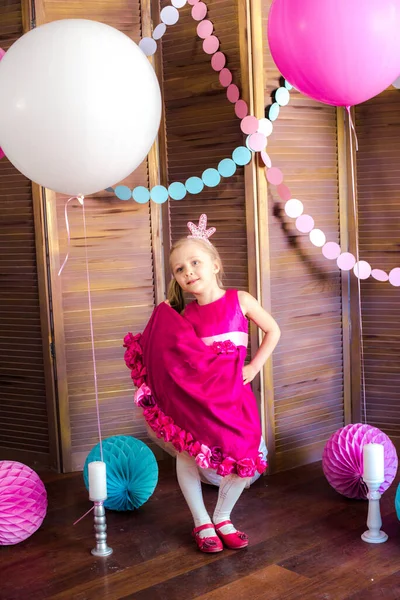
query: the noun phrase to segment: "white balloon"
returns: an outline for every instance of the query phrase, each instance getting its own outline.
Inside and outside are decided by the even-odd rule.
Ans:
[[[27,177],[45,187],[70,195],[88,195],[112,186],[127,177],[145,158],[157,134],[161,116],[161,97],[158,80],[150,63],[138,46],[124,34],[107,25],[89,20],[67,19],[46,24],[30,31],[14,43],[0,62],[0,144],[9,160]]]

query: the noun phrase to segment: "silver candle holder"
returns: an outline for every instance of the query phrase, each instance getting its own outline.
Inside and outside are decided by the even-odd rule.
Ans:
[[[91,551],[92,555],[99,557],[105,557],[111,555],[113,551],[107,544],[107,527],[104,503],[103,501],[94,501],[94,525],[96,542],[96,546]]]
[[[361,539],[366,542],[376,544],[385,542],[388,538],[388,535],[381,530],[382,522],[380,508],[380,501],[381,495],[379,491],[382,482],[372,481],[363,480],[367,486],[369,491],[367,495],[368,501],[368,513],[367,522],[368,530],[361,535]]]

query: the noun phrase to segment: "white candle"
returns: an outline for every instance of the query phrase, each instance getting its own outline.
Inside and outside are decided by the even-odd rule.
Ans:
[[[372,443],[363,446],[363,477],[364,481],[379,482],[383,482],[385,478],[384,459],[384,448],[382,444]]]
[[[89,463],[88,467],[89,481],[89,496],[90,500],[95,501],[104,501],[107,497],[106,470],[106,466],[105,462],[99,461],[96,461]]]

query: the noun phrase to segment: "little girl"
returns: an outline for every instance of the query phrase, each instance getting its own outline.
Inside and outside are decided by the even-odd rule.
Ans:
[[[201,215],[198,227],[188,222],[191,234],[175,243],[171,248],[170,265],[173,277],[166,302],[156,307],[144,332],[135,336],[128,334],[124,339],[126,365],[132,369],[131,376],[136,387],[135,403],[143,408],[143,413],[153,437],[157,436],[168,450],[173,449],[177,457],[177,476],[179,484],[194,520],[193,535],[199,549],[204,552],[220,552],[223,548],[222,541],[227,547],[238,549],[248,545],[248,537],[233,526],[230,520],[231,512],[246,485],[256,472],[262,473],[267,466],[259,451],[261,428],[257,405],[249,383],[253,380],[275,348],[280,336],[279,326],[249,293],[221,287],[222,263],[218,252],[208,239],[216,228],[206,229],[207,215]],[[203,501],[199,469],[214,469],[221,478],[217,503],[211,520]],[[252,320],[265,334],[262,344],[249,364],[244,366],[248,341],[248,319]],[[185,307],[183,293],[191,293],[196,299]]]

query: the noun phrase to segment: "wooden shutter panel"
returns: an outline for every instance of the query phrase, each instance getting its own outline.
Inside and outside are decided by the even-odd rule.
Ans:
[[[174,31],[165,35],[162,43],[166,138],[168,162],[168,184],[177,181],[184,182],[191,176],[201,176],[206,168],[217,168],[220,160],[230,157],[236,147],[243,144],[243,136],[240,130],[240,122],[234,114],[234,106],[226,99],[226,90],[219,84],[218,75],[210,65],[211,57],[203,52],[202,41],[196,35],[196,23],[190,15],[191,5],[182,10],[179,25]],[[188,195],[181,201],[170,200],[169,213],[172,242],[188,234],[186,225],[189,220],[196,222],[203,212],[207,213],[209,225],[215,226],[217,230],[212,239],[221,254],[225,273],[224,283],[226,287],[248,289],[248,268],[246,214],[244,186],[244,169],[239,166],[234,176],[224,181],[217,188],[205,188],[199,195]],[[233,81],[241,88],[240,54],[239,47],[239,9],[237,0],[221,0],[217,2],[209,2],[207,18],[213,22],[215,31],[221,42],[220,50],[227,56],[227,65],[233,73]],[[161,7],[169,3],[163,2]]]
[[[44,464],[49,464],[49,441],[44,368],[35,241],[35,231],[31,182],[15,169],[7,159],[0,160],[0,459],[8,458],[30,462],[34,460]],[[0,0],[0,47],[6,50],[23,34],[21,2]]]
[[[138,204],[131,200],[124,203],[108,192],[101,192],[85,200],[87,227],[87,245],[90,274],[101,423],[103,438],[118,434],[128,434],[140,438],[146,438],[144,423],[133,404],[133,385],[123,359],[122,340],[127,331],[142,332],[154,306],[154,286],[152,252],[151,206]],[[61,277],[57,279],[57,271],[68,250],[64,213],[66,197],[52,193],[48,196],[47,209],[52,230],[52,242],[54,253],[52,258],[53,288],[55,294],[56,343],[65,471],[81,469],[89,451],[98,441],[85,263],[82,210],[77,201],[70,204],[69,217],[71,232],[70,257]],[[130,0],[122,6],[108,0],[100,5],[96,0],[73,4],[49,0],[42,3],[42,19],[47,22],[62,18],[85,18],[101,21],[122,31],[137,42],[141,36],[141,4],[139,0]],[[147,160],[122,183],[132,188],[139,185],[150,186]]]
[[[400,183],[399,167],[400,147],[400,90],[391,88],[368,102],[356,107],[356,129],[359,145],[357,156],[357,185],[359,228],[359,245],[360,259],[368,261],[373,268],[380,268],[389,273],[391,269],[400,266],[399,234],[400,228],[400,210],[399,205]],[[378,282],[370,278],[361,282],[362,318],[364,342],[366,409],[365,419],[368,423],[381,429],[393,438],[400,436],[400,373],[399,369],[400,353],[399,290],[388,283]]]
[[[274,186],[269,186],[270,261],[272,312],[282,329],[282,337],[273,357],[275,440],[276,455],[275,469],[280,470],[320,458],[324,443],[333,432],[344,424],[341,287],[340,274],[335,262],[326,260],[319,249],[312,246],[307,236],[296,232],[293,221],[284,215],[283,206]],[[267,150],[275,167],[281,168],[284,174],[284,181],[292,191],[292,196],[304,202],[305,212],[314,216],[316,226],[324,230],[329,241],[339,241],[338,159],[336,109],[311,100],[292,90],[290,104],[282,109],[270,138]],[[265,105],[270,106],[272,92],[279,87],[279,74],[272,60],[265,34],[264,53],[265,91]],[[270,0],[263,0],[263,31],[266,32]]]

